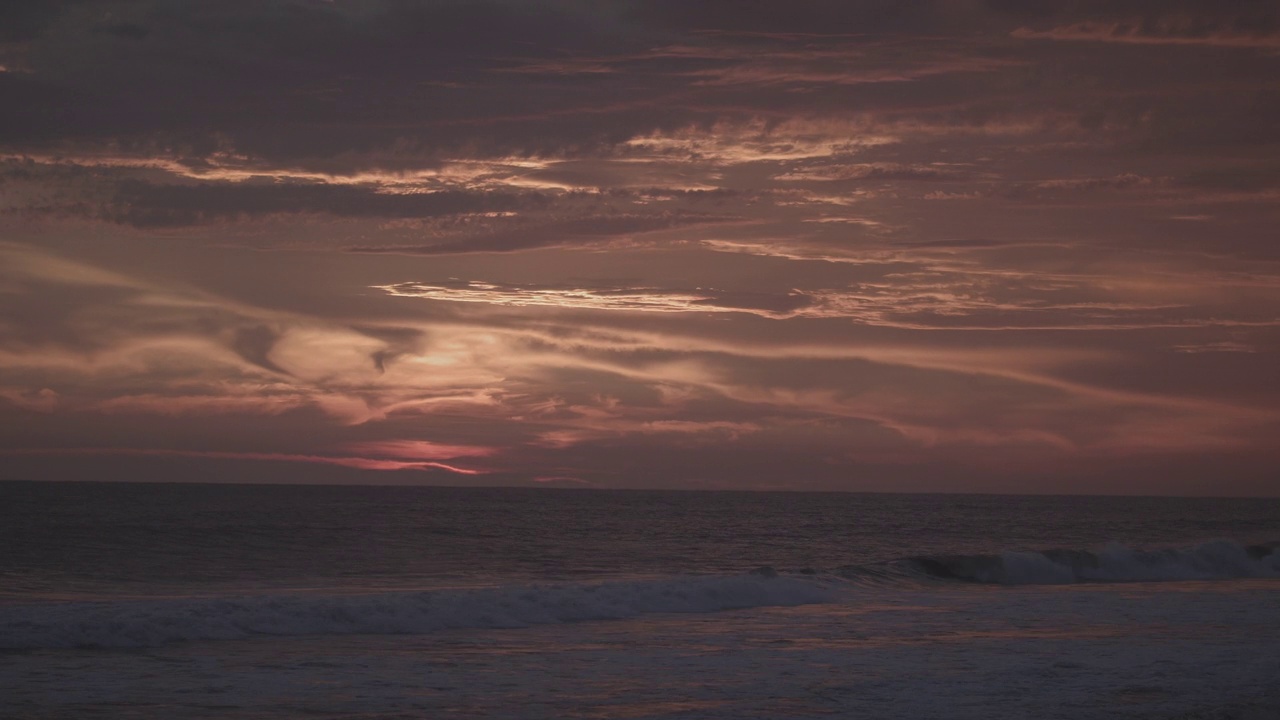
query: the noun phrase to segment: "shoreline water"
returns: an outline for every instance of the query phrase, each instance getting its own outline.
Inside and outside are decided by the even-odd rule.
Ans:
[[[218,718],[241,720],[398,717],[770,720],[815,717],[1089,720],[1237,720],[1269,711],[1280,666],[1280,633],[1273,622],[1279,581],[1280,501],[1102,498],[511,492],[257,486],[27,486],[17,501],[0,506],[0,647],[0,687],[9,717]]]
[[[943,589],[869,589],[836,602],[703,613],[661,613],[609,620],[534,625],[518,628],[458,628],[413,635],[259,636],[232,641],[195,641],[138,649],[43,649],[0,657],[0,671],[17,717],[74,716],[108,708],[125,718],[196,717],[244,718],[432,716],[481,717],[801,718],[815,716],[982,718],[1247,718],[1275,706],[1267,693],[1280,669],[1273,618],[1275,588],[1261,581],[1003,587],[950,585]]]

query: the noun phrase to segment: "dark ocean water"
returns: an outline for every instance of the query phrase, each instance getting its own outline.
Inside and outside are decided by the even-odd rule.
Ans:
[[[652,492],[376,487],[0,483],[0,718],[467,718],[856,718],[1266,720],[1280,717],[1280,551],[1280,500],[1003,496]]]
[[[0,482],[0,595],[10,601],[24,597],[242,591],[291,588],[380,589],[743,572],[766,565],[784,572],[809,568],[820,572],[918,557],[991,555],[1009,551],[1096,550],[1115,543],[1133,549],[1190,548],[1221,538],[1249,547],[1280,540],[1280,500],[1116,497],[605,491],[498,488],[352,487]]]

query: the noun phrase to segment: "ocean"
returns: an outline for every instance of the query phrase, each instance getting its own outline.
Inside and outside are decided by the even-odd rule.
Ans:
[[[0,482],[0,718],[974,718],[1182,718],[1274,720],[1280,712],[1280,500],[1035,496],[604,491],[590,490]]]

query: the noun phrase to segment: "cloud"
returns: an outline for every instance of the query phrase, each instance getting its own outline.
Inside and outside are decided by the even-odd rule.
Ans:
[[[557,286],[463,282],[412,285],[408,289],[501,308],[506,315],[455,317],[427,314],[415,322],[343,322],[246,306],[188,289],[164,288],[29,249],[13,249],[17,267],[74,282],[98,282],[144,290],[154,299],[145,305],[121,305],[143,316],[98,337],[91,353],[47,345],[9,346],[0,361],[10,403],[35,414],[55,412],[62,444],[51,444],[40,424],[11,438],[11,449],[71,447],[71,456],[187,457],[388,470],[432,470],[503,478],[514,468],[541,468],[539,476],[569,476],[607,485],[608,465],[661,446],[699,468],[699,453],[722,453],[751,439],[761,469],[798,450],[813,423],[846,423],[810,450],[816,459],[853,453],[899,464],[993,448],[1071,457],[1250,446],[1250,433],[1271,420],[1273,413],[1221,400],[1187,397],[1171,390],[1137,391],[1070,377],[1074,367],[1106,367],[1115,352],[1016,339],[982,349],[904,336],[899,344],[872,341],[826,324],[816,334],[781,318],[770,333],[747,332],[749,326],[612,320],[715,315],[707,312],[606,312],[655,305],[669,310],[704,305],[759,314],[780,298],[719,292],[690,297],[637,284]],[[186,433],[155,449],[77,441],[72,428],[101,439],[104,425],[120,426],[122,416],[134,426],[153,416]],[[181,339],[154,332],[193,307],[219,310],[203,320],[215,324]],[[259,437],[236,430],[256,416],[272,423],[287,446],[262,450]],[[528,311],[566,302],[581,316],[559,318]],[[1201,441],[1175,444],[1169,440],[1193,428]],[[810,289],[807,302],[833,303]]]
[[[789,57],[787,62],[770,61],[767,57],[726,67],[692,71],[688,74],[695,79],[695,83],[711,86],[746,85],[761,87],[778,86],[794,87],[798,85],[832,85],[836,86],[912,82],[926,78],[966,73],[989,72],[1020,64],[1014,61],[992,58],[945,58],[935,62],[912,65],[897,64],[889,67],[867,67],[861,63],[850,62],[832,67],[831,57],[818,56],[806,64]],[[856,52],[845,60],[862,60],[867,56],[862,52]]]
[[[696,126],[632,137],[626,143],[632,154],[690,159],[725,164],[736,164],[767,161],[789,161],[852,155],[865,148],[895,142],[896,138],[876,133],[866,124],[833,119],[796,119],[774,124],[758,121],[739,123],[721,123],[708,129]]]
[[[241,460],[332,465],[363,470],[383,471],[426,470],[441,470],[460,475],[480,475],[485,471],[432,461],[405,461],[353,456],[311,455],[224,451],[122,448],[48,448],[10,449],[0,448],[0,455],[17,456],[41,455],[60,456],[121,456],[144,457],[177,457],[222,460]]]
[[[1215,353],[1219,352],[1240,353],[1254,353],[1258,351],[1256,347],[1239,341],[1226,340],[1200,344],[1187,344],[1174,346],[1175,350],[1182,353]]]
[[[547,200],[532,193],[441,191],[407,194],[387,194],[378,190],[336,185],[275,185],[207,184],[197,186],[121,183],[107,206],[99,212],[105,220],[142,227],[179,227],[266,216],[297,214],[327,215],[342,218],[380,218],[393,219],[424,218],[475,213],[502,213],[545,205]]]
[[[121,455],[9,456],[25,468],[178,463],[180,450],[196,460],[259,463],[302,477],[360,467],[420,469],[428,482],[473,470],[494,484],[560,477],[595,485],[778,486],[793,481],[828,487],[971,488],[1021,489],[1029,477],[1069,490],[1078,477],[1120,478],[1118,488],[1197,453],[1222,453],[1224,474],[1275,469],[1276,395],[1267,384],[1280,344],[1277,186],[1276,12],[1273,3],[1154,0],[797,2],[505,0],[240,1],[206,4],[113,0],[0,6],[0,327],[0,446],[113,450]]]
[[[1063,178],[1016,184],[1004,190],[1005,196],[1014,199],[1046,199],[1080,193],[1106,190],[1111,191],[1150,187],[1161,183],[1162,179],[1155,179],[1132,173],[1123,173],[1111,177]]]
[[[738,293],[708,289],[673,291],[633,286],[597,287],[502,286],[484,282],[457,280],[437,284],[405,283],[377,288],[394,296],[515,307],[547,307],[567,309],[610,310],[645,312],[749,312],[771,317],[787,317],[812,301],[801,293],[781,295]]]
[[[1022,284],[1036,281],[1026,277],[977,277],[957,270],[899,274],[883,283],[865,283],[850,289],[813,289],[780,293],[730,291],[711,288],[667,289],[638,286],[572,286],[500,285],[488,282],[455,280],[433,283],[410,282],[377,287],[392,296],[513,308],[549,308],[571,311],[619,311],[661,313],[747,313],[773,319],[804,318],[848,319],[862,324],[915,329],[968,330],[1059,329],[1128,331],[1141,327],[1180,327],[1249,324],[1242,320],[1187,316],[1187,309],[1177,304],[1124,301],[1117,299],[1074,302],[1062,299],[1070,289],[1085,291],[1092,278],[1063,276],[1057,289],[1036,293]]]
[[[637,241],[646,237],[653,239],[664,231],[703,225],[716,225],[741,221],[737,217],[686,213],[661,213],[633,214],[588,215],[571,219],[536,222],[526,227],[518,227],[430,245],[352,246],[347,250],[354,253],[385,253],[419,255],[438,255],[468,253],[500,253],[552,247],[566,247]]]
[[[498,448],[442,444],[419,440],[396,440],[368,441],[348,444],[345,449],[358,454],[404,459],[415,461],[448,460],[460,458],[488,457],[499,453]]]
[[[1021,27],[1010,34],[1020,39],[1138,44],[1280,49],[1280,34],[1274,24],[1251,30],[1227,25],[1207,24],[1203,17],[1184,15],[1149,19],[1137,18],[1126,21],[1086,21],[1039,31]]]
[[[923,181],[956,180],[965,178],[963,171],[940,164],[932,165],[904,165],[888,163],[852,163],[848,164],[816,164],[806,165],[777,176],[776,180],[791,181],[843,181],[850,180]]]

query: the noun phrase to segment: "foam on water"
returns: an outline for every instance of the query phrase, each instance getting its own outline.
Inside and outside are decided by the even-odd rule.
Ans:
[[[693,576],[599,583],[569,583],[368,594],[292,594],[54,603],[0,607],[0,649],[156,647],[176,642],[274,636],[418,634],[457,628],[516,628],[541,624],[630,618],[653,613],[704,613],[746,608],[854,601],[860,592],[906,584],[926,591],[930,581],[958,581],[1012,585],[1067,584],[1085,582],[1146,582],[1280,577],[1280,543],[1246,546],[1222,539],[1190,548],[1141,551],[1114,544],[1100,551],[1058,550],[980,555],[920,556],[886,563],[846,566],[829,575],[807,568],[795,573],[781,573],[769,567],[734,576]]]
[[[515,628],[538,624],[628,618],[651,613],[699,613],[767,606],[789,606],[828,601],[833,594],[822,583],[761,573],[737,576],[695,577],[590,584],[578,583],[359,595],[292,595],[64,603],[0,608],[0,649],[81,648],[146,648],[184,641],[240,639],[246,637],[365,634],[415,634],[455,628]]]

